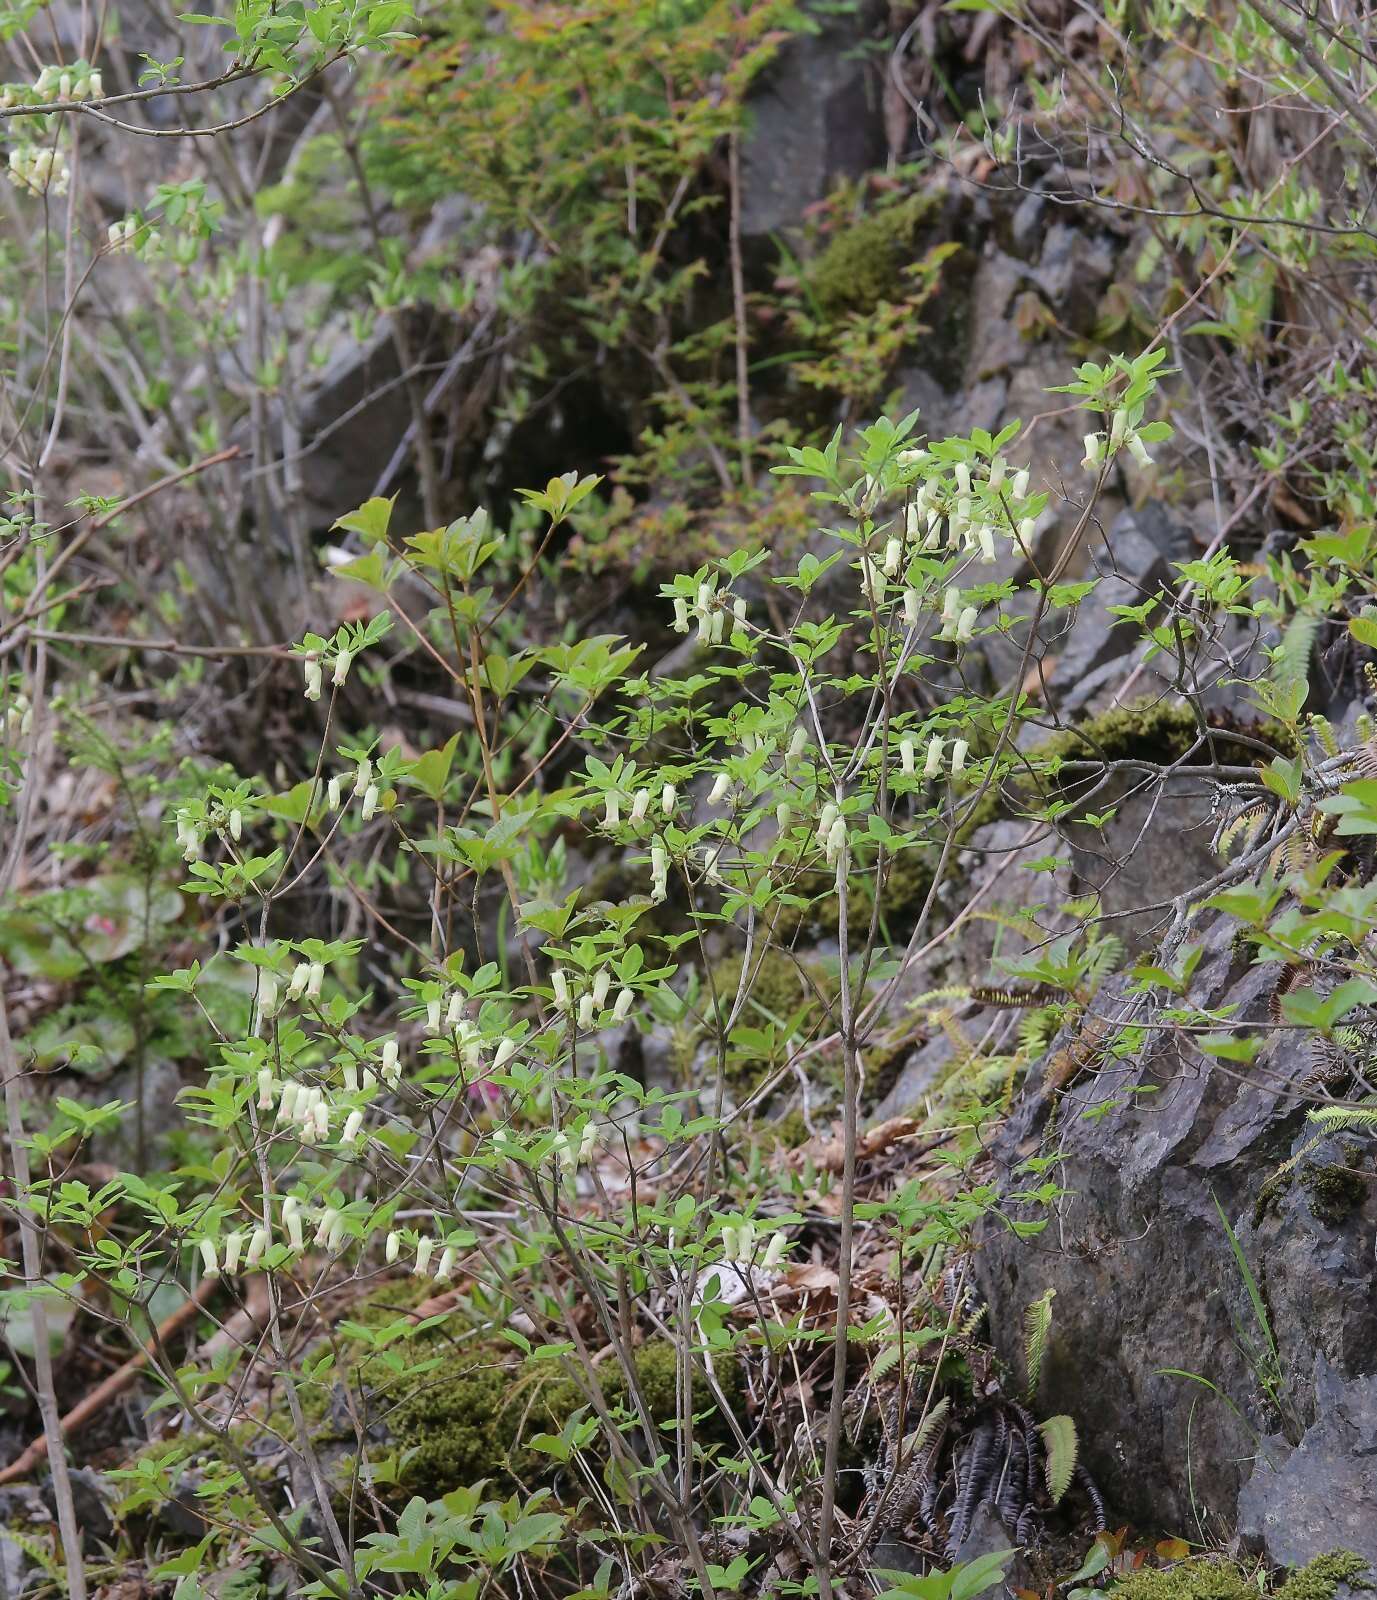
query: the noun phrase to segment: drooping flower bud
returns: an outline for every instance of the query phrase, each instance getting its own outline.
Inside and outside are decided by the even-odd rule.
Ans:
[[[730,777],[725,773],[719,773],[709,791],[706,802],[711,805],[719,804],[728,794],[731,783]]]
[[[259,1109],[266,1110],[271,1109],[273,1102],[274,1077],[271,1069],[265,1067],[259,1071],[257,1076],[258,1092],[257,1105]]]
[[[789,1242],[787,1236],[781,1231],[777,1231],[771,1236],[761,1261],[761,1266],[766,1270],[774,1270],[779,1266],[789,1248]]]
[[[596,1014],[594,1000],[591,993],[586,993],[580,1000],[578,1010],[578,1026],[586,1031],[594,1027]]]
[[[211,1239],[203,1239],[198,1243],[203,1263],[203,1276],[207,1278],[218,1278],[220,1273],[215,1244]]]
[[[943,751],[945,742],[944,737],[935,734],[929,741],[923,776],[927,779],[931,779],[937,776],[941,771]]]
[[[665,783],[662,789],[661,796],[661,808],[664,815],[669,816],[673,814],[677,801],[677,793],[675,785],[671,783]]]
[[[245,1270],[254,1270],[258,1265],[269,1243],[269,1233],[265,1226],[259,1225],[252,1232],[245,1258]]]
[[[963,738],[957,738],[953,745],[951,761],[951,770],[954,775],[960,773],[964,767],[969,748],[969,742]]]
[[[346,648],[338,651],[335,658],[332,676],[333,685],[340,686],[345,683],[354,652]]]
[[[428,1271],[430,1259],[435,1247],[435,1240],[426,1234],[418,1239],[414,1269],[414,1274],[423,1275]]]
[[[356,1109],[348,1115],[341,1138],[341,1142],[346,1145],[352,1145],[357,1142],[363,1125],[364,1115],[362,1109]]]
[[[226,1237],[223,1269],[226,1275],[232,1275],[237,1272],[242,1248],[244,1241],[244,1235],[242,1231],[234,1230]]]
[[[905,736],[899,743],[899,753],[901,769],[904,775],[911,776],[915,773],[915,747],[913,739]]]
[[[398,1258],[400,1251],[401,1239],[399,1233],[394,1230],[388,1233],[385,1243],[385,1259],[388,1264],[394,1264]]]
[[[360,810],[360,821],[367,823],[376,813],[379,802],[380,792],[377,784],[370,784],[365,791]]]
[[[613,1010],[614,1021],[618,1024],[625,1022],[635,998],[634,993],[630,988],[624,987],[619,990]]]
[[[323,684],[323,673],[321,663],[314,657],[306,657],[304,661],[305,698],[311,701],[320,700]]]

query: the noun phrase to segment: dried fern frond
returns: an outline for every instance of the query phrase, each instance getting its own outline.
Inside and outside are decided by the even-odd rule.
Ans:
[[[1000,1008],[1015,1009],[1039,1007],[1063,998],[1066,992],[1054,985],[1042,983],[1029,986],[1008,986],[1004,987],[972,986],[970,993],[971,999],[983,1005]]]

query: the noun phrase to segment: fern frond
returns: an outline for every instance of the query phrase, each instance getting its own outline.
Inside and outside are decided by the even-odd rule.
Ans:
[[[952,985],[932,989],[920,994],[909,1003],[909,1010],[923,1010],[954,1001],[964,1001],[970,998],[970,987],[963,985]]]
[[[1099,985],[1122,961],[1124,950],[1123,941],[1113,934],[1097,941],[1083,978],[1084,985],[1093,992]]]
[[[1309,725],[1325,754],[1331,757],[1338,756],[1339,746],[1332,725],[1328,719],[1319,713],[1312,713],[1309,719]]]
[[[1216,853],[1226,857],[1236,840],[1243,836],[1250,847],[1255,840],[1258,832],[1270,813],[1271,805],[1267,800],[1259,800],[1246,805],[1224,824],[1216,836],[1214,846]]]
[[[1078,1457],[1078,1439],[1074,1421],[1069,1415],[1056,1415],[1039,1424],[1045,1451],[1045,1470],[1047,1487],[1054,1505],[1060,1502],[1069,1488],[1075,1474]]]
[[[869,1376],[872,1382],[884,1376],[895,1364],[899,1358],[901,1346],[897,1341],[888,1345],[878,1353],[872,1362],[869,1371]]]
[[[951,1406],[950,1396],[943,1396],[921,1421],[918,1426],[902,1441],[898,1455],[901,1464],[905,1464],[917,1457],[929,1443],[939,1428],[944,1424]]]
[[[1280,644],[1273,653],[1267,676],[1273,684],[1283,687],[1307,681],[1309,674],[1309,663],[1320,620],[1318,614],[1301,612],[1296,614],[1287,626]]]
[[[1377,1105],[1359,1107],[1331,1106],[1310,1110],[1308,1120],[1321,1124],[1331,1130],[1353,1127],[1377,1129]]]
[[[1050,1286],[1045,1293],[1027,1307],[1024,1314],[1025,1334],[1025,1356],[1027,1376],[1027,1391],[1030,1401],[1035,1397],[1040,1378],[1042,1363],[1052,1319],[1052,1301],[1057,1291]]]

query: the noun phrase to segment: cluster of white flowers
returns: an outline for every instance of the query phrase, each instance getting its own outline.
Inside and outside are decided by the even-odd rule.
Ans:
[[[941,627],[937,635],[938,639],[958,644],[966,643],[971,640],[978,617],[978,609],[973,605],[963,604],[963,597],[959,588],[952,586],[946,591],[941,619]]]
[[[367,822],[375,815],[381,798],[380,786],[375,780],[373,763],[370,757],[364,757],[354,770],[351,797],[361,799],[360,816],[362,821]],[[336,774],[329,779],[326,788],[326,806],[331,811],[338,810],[345,800],[344,791],[347,775]]]
[[[412,1271],[414,1275],[426,1276],[431,1270],[431,1260],[439,1243],[432,1235],[422,1234],[418,1239]],[[432,1275],[438,1282],[451,1279],[458,1252],[453,1246],[443,1245]],[[402,1239],[400,1233],[393,1231],[387,1235],[385,1246],[385,1258],[388,1264],[395,1264],[400,1255]]]
[[[687,635],[692,624],[696,623],[699,643],[718,644],[722,642],[728,611],[728,597],[717,592],[715,575],[699,582],[692,606],[682,595],[674,599],[674,631]],[[744,625],[746,617],[746,601],[739,595],[730,601],[730,613],[736,626]]]
[[[1121,407],[1114,412],[1108,434],[1101,432],[1087,434],[1084,439],[1085,454],[1081,465],[1087,470],[1096,471],[1120,450],[1126,448],[1137,464],[1144,468],[1153,465],[1153,460],[1136,429],[1128,427],[1128,413]]]
[[[70,174],[65,155],[59,149],[29,145],[17,146],[9,152],[8,171],[12,183],[21,190],[36,195],[50,193],[55,196],[66,195],[69,186]]]
[[[206,1236],[198,1242],[205,1278],[237,1274],[241,1269],[246,1272],[257,1270],[271,1241],[269,1226],[261,1224],[250,1230],[235,1229],[225,1236],[222,1255],[218,1240]],[[347,1238],[347,1222],[342,1212],[336,1207],[327,1205],[320,1210],[313,1237],[314,1244],[333,1253],[338,1252]],[[283,1199],[281,1211],[282,1224],[291,1250],[300,1255],[306,1248],[305,1226],[308,1220],[299,1199],[292,1194]]]
[[[566,1131],[562,1131],[557,1134],[550,1149],[556,1163],[563,1172],[571,1172],[591,1159],[599,1143],[599,1129],[590,1120],[577,1137]]]
[[[651,788],[642,786],[635,789],[630,797],[626,820],[630,824],[639,828],[648,821],[653,799]],[[609,790],[604,797],[604,809],[603,828],[610,830],[623,826],[623,806],[627,804],[627,798],[621,791]],[[677,790],[675,785],[667,782],[662,785],[659,801],[659,808],[665,817],[673,817],[677,804]]]
[[[824,851],[828,866],[835,866],[845,848],[847,836],[847,826],[839,805],[833,800],[825,803],[820,813],[815,838],[815,845]]]
[[[302,657],[305,684],[304,693],[306,699],[316,701],[320,699],[323,689],[326,661],[320,652],[314,651]],[[338,688],[346,682],[355,652],[347,647],[340,647],[331,658],[331,683]]]
[[[32,729],[33,719],[32,706],[27,696],[21,692],[14,695],[5,710],[4,717],[5,738],[7,742],[20,737],[26,737]]]
[[[981,564],[992,564],[996,558],[996,536],[1007,531],[1008,515],[1001,500],[1007,491],[1008,500],[1017,506],[1026,500],[1030,473],[1024,468],[1010,476],[1004,459],[996,457],[990,466],[982,497],[968,463],[957,463],[954,469],[955,493],[946,492],[936,479],[926,480],[913,494],[905,514],[905,539],[920,551],[933,552],[946,548],[974,552]],[[1033,538],[1036,520],[1026,516],[1015,523],[1018,539],[1026,545]],[[893,560],[895,571],[902,556],[892,550],[900,542],[891,538],[886,548],[886,572]],[[945,539],[942,525],[945,518],[947,526]]]
[[[103,95],[103,84],[101,72],[82,60],[69,67],[48,65],[43,68],[33,86],[33,94],[39,100],[45,102],[80,102],[91,99],[100,99]]]
[[[755,1255],[758,1237],[755,1224],[749,1218],[737,1223],[724,1224],[721,1231],[723,1261],[730,1264],[751,1264]],[[767,1271],[777,1268],[789,1249],[789,1242],[782,1230],[771,1234],[758,1266]]]
[[[111,223],[107,230],[108,247],[110,252],[131,251],[134,246],[142,225],[137,217],[129,216]]]
[[[586,1031],[592,1031],[606,1012],[613,976],[609,968],[603,967],[593,976],[591,985],[576,998],[571,989],[568,974],[557,966],[551,973],[551,984],[556,1006],[561,1011],[577,1018],[577,1026]],[[611,1008],[613,1026],[625,1021],[634,1002],[634,991],[622,985]]]

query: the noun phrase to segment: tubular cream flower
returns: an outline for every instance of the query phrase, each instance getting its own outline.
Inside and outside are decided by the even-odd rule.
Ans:
[[[959,617],[953,638],[955,643],[960,644],[969,642],[973,637],[974,631],[978,618],[978,612],[976,606],[966,606]]]
[[[257,1267],[269,1243],[269,1235],[266,1227],[261,1225],[253,1229],[245,1257],[245,1269],[251,1271]]]
[[[350,1113],[346,1121],[341,1138],[341,1142],[346,1145],[353,1145],[358,1142],[363,1125],[364,1115],[362,1109],[356,1109]]]
[[[1103,463],[1106,453],[1106,441],[1104,435],[1099,433],[1091,433],[1084,437],[1084,455],[1081,465],[1087,470],[1095,470]]]
[[[932,779],[939,775],[942,765],[942,760],[945,741],[941,735],[934,735],[929,741],[923,776],[927,779]]]
[[[761,1261],[761,1266],[768,1271],[778,1268],[789,1248],[789,1242],[787,1236],[781,1231],[777,1231],[771,1236]]]
[[[578,1010],[578,1026],[587,1032],[595,1026],[596,1009],[592,993],[586,993],[580,1000]]]
[[[628,1016],[635,998],[634,993],[631,989],[624,987],[619,990],[613,1009],[614,1021],[619,1024],[624,1022]]]
[[[417,1244],[416,1256],[413,1270],[416,1275],[424,1275],[428,1270],[430,1259],[435,1247],[435,1240],[428,1235],[420,1237]]]
[[[915,771],[915,747],[913,739],[905,736],[900,742],[898,747],[901,770],[905,776],[912,776]]]
[[[215,1244],[211,1239],[203,1239],[198,1243],[203,1263],[203,1277],[208,1278],[218,1278],[220,1273]]]
[[[237,1272],[241,1253],[244,1241],[243,1231],[235,1230],[228,1234],[225,1243],[225,1250],[223,1268],[226,1275],[232,1275]]]
[[[258,1093],[257,1105],[259,1109],[266,1110],[272,1108],[274,1081],[273,1074],[270,1068],[262,1068],[257,1075]]]
[[[1138,465],[1145,468],[1154,464],[1151,456],[1136,431],[1129,436],[1127,443],[1127,447],[1130,454]]]
[[[731,786],[730,777],[725,773],[719,773],[709,791],[706,802],[711,805],[716,805],[726,798]]]
[[[662,788],[661,795],[661,808],[664,815],[669,816],[673,814],[677,801],[677,793],[675,785],[667,782]]]
[[[958,774],[963,770],[969,749],[969,742],[963,738],[958,738],[953,745],[951,761],[951,770],[953,774]]]
[[[323,685],[323,670],[320,662],[315,656],[309,656],[304,660],[305,698],[314,702],[320,699]]]
[[[353,652],[346,648],[338,651],[335,657],[332,675],[332,683],[336,686],[342,686],[346,681],[353,656]]]
[[[847,829],[845,819],[839,815],[832,824],[827,836],[825,851],[825,856],[829,865],[835,865],[846,845]]]
[[[366,822],[370,821],[375,814],[379,803],[379,789],[377,784],[370,784],[365,791],[360,810],[361,821]]]
[[[385,1259],[388,1264],[394,1264],[398,1258],[400,1251],[401,1239],[399,1233],[394,1230],[388,1233],[385,1244]]]

